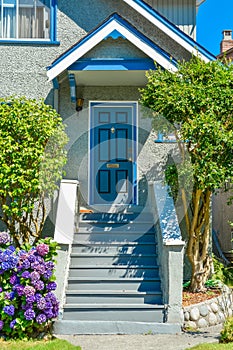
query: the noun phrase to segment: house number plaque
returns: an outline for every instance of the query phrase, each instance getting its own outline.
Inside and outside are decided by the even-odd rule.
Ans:
[[[108,169],[109,168],[119,168],[119,164],[113,164],[115,163],[111,164],[110,163],[106,165]]]

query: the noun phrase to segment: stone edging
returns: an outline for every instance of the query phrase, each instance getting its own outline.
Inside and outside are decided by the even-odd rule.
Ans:
[[[226,318],[232,316],[233,312],[233,293],[231,289],[225,286],[222,289],[222,294],[215,298],[207,300],[198,304],[188,306],[183,308],[183,314],[184,320],[183,325],[184,329],[197,329],[215,325],[223,323]]]

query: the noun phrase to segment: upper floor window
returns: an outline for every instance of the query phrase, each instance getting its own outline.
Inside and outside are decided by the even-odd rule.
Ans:
[[[0,0],[0,39],[32,39],[36,40],[40,39],[55,40],[55,17],[54,13],[55,9],[55,0]]]

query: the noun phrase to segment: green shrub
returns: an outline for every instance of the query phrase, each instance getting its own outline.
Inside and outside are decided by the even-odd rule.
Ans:
[[[233,342],[233,317],[229,317],[224,323],[224,327],[222,331],[220,333],[220,343],[228,343]]]
[[[64,126],[61,118],[54,109],[42,100],[37,101],[28,99],[24,97],[11,97],[7,98],[0,98],[0,201],[1,213],[0,220],[14,239],[14,243],[19,247],[23,244],[35,244],[42,236],[42,232],[47,215],[46,208],[46,198],[52,197],[62,176],[62,170],[66,160],[66,152],[64,147],[68,140],[64,130]]]
[[[214,268],[214,273],[212,276],[212,280],[219,280],[224,284],[231,286],[233,285],[233,267],[231,266],[226,266],[215,257],[214,256],[212,257]]]

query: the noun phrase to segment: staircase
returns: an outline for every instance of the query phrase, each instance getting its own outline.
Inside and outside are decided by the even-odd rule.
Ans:
[[[104,333],[143,333],[147,332],[168,333],[160,328],[165,321],[166,309],[162,302],[161,284],[159,274],[159,268],[157,264],[156,246],[156,238],[152,215],[147,213],[90,213],[80,215],[79,232],[75,234],[71,253],[69,274],[62,319],[56,322],[56,333],[63,333],[67,334],[67,330],[73,334]]]

